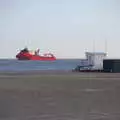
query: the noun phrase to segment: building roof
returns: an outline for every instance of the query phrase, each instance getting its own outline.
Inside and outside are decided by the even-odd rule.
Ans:
[[[107,53],[103,52],[87,52],[84,54],[96,55],[107,55]]]
[[[112,58],[114,59],[104,59],[104,61],[120,61],[120,58],[116,59]]]

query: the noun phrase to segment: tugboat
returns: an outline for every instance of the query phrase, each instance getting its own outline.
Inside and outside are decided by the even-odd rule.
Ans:
[[[56,58],[53,54],[49,53],[47,53],[43,55],[39,55],[39,49],[33,52],[28,50],[28,48],[25,48],[21,50],[16,56],[17,59],[20,60],[36,60],[47,61],[51,61],[56,60]]]

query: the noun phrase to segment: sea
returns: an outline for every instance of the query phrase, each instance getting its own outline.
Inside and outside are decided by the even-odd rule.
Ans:
[[[0,71],[5,71],[3,72],[8,71],[27,71],[42,70],[69,70],[67,71],[74,69],[77,65],[86,64],[85,61],[86,60],[80,59],[60,59],[53,61],[39,61],[25,60],[9,59],[0,59]]]

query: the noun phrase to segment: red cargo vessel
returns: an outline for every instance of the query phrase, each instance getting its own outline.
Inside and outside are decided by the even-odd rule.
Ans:
[[[25,48],[19,52],[16,56],[17,59],[20,60],[37,60],[48,61],[46,60],[51,61],[56,60],[56,57],[52,54],[51,53],[47,53],[43,55],[39,55],[39,48],[37,51],[33,52],[30,51],[26,48]]]

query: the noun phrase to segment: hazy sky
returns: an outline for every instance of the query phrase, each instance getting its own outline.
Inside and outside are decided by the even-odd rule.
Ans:
[[[119,50],[120,42],[120,0],[0,0],[0,58],[14,58],[18,51],[26,46],[30,49],[36,50],[35,49],[40,47],[41,53],[48,52],[48,51],[53,53],[59,58],[84,58],[84,51],[93,51],[93,46],[95,46],[95,51],[102,52],[100,51],[105,51],[105,40],[107,41],[107,45],[108,57],[115,57],[120,58]]]

